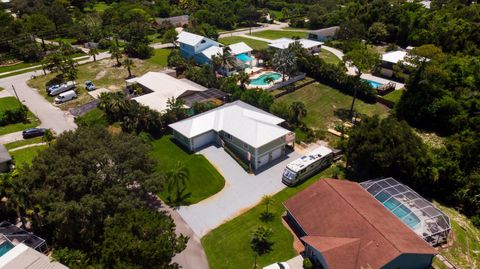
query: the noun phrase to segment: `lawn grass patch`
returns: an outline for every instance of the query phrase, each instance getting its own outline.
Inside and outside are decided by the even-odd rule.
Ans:
[[[440,249],[440,254],[441,254],[456,266],[460,268],[478,268],[480,264],[480,229],[474,226],[468,218],[453,208],[434,203],[438,208],[450,217],[453,235],[453,244],[451,247],[444,249]]]
[[[108,121],[104,112],[98,108],[94,108],[94,109],[76,118],[75,121],[79,126],[92,127],[106,127],[109,125]]]
[[[150,43],[163,43],[163,38],[160,34],[157,33],[151,34],[146,37],[149,39]]]
[[[240,216],[223,224],[210,232],[201,239],[209,264],[211,269],[220,269],[224,268],[235,269],[253,268],[254,260],[254,254],[250,246],[250,240],[252,231],[257,227],[261,225],[266,225],[260,219],[261,213],[265,211],[265,205],[259,204]],[[293,237],[289,230],[282,223],[282,216],[285,210],[283,202],[297,193],[311,185],[323,177],[331,177],[334,168],[329,168],[305,181],[301,184],[294,187],[288,187],[273,196],[273,202],[269,207],[269,211],[273,213],[273,219],[266,224],[273,230],[272,240],[274,243],[272,252],[261,256],[257,260],[260,268],[274,262],[285,261],[297,255],[293,247]]]
[[[253,49],[255,50],[259,50],[263,49],[268,48],[268,43],[263,41],[237,36],[230,36],[232,37],[228,37],[220,38],[219,41],[225,45],[228,45],[240,42],[244,42]]]
[[[0,127],[0,135],[2,135],[19,131],[37,126],[41,123],[35,116],[32,112],[28,111],[27,122],[23,122],[5,125]],[[7,110],[18,108],[20,105],[18,101],[15,97],[5,97],[0,99],[0,114]]]
[[[333,64],[337,65],[339,63],[344,62],[332,53],[329,51],[322,48],[319,54],[319,57],[325,61],[327,63]]]
[[[43,137],[33,137],[35,138],[31,138],[17,141],[5,144],[5,148],[9,150],[12,149],[27,145],[33,144],[40,143],[44,142]]]
[[[189,170],[190,177],[186,184],[186,189],[185,193],[191,193],[190,197],[181,203],[186,205],[196,203],[204,199],[209,197],[218,192],[223,188],[225,181],[223,177],[210,163],[203,155],[191,153],[188,153],[174,143],[171,136],[163,136],[163,137],[152,142],[151,157],[158,161],[156,169],[158,173],[164,173],[175,168],[179,162]],[[168,203],[168,198],[170,195],[165,188],[159,195],[163,200]]]
[[[284,14],[281,11],[269,9],[269,13],[274,15],[275,16],[275,20],[282,20],[284,18]]]
[[[306,38],[307,36],[307,32],[293,31],[270,30],[269,30],[265,30],[265,31],[254,32],[250,35],[262,38],[270,39],[272,40],[284,37],[287,38]]]
[[[157,65],[161,67],[166,67],[168,64],[167,60],[172,50],[170,49],[155,49],[154,51],[154,55],[150,58],[146,60],[149,62],[149,63]]]
[[[300,101],[304,103],[307,109],[307,115],[303,120],[308,126],[315,129],[324,130],[330,127],[331,128],[334,122],[345,117],[348,113],[352,101],[352,97],[341,92],[333,88],[323,84],[316,82],[314,83],[303,87],[292,93],[287,94],[277,99],[276,102],[285,102],[288,104],[295,101]],[[356,112],[370,116],[377,115],[381,117],[386,117],[389,109],[379,104],[368,104],[357,98],[354,109]]]
[[[6,66],[1,66],[0,69],[0,73],[9,72],[17,70],[34,66],[41,64],[40,63],[36,62],[29,63],[23,62],[12,65]]]
[[[59,108],[66,110],[89,102],[93,100],[84,87],[84,81],[89,80],[93,81],[97,88],[105,88],[111,91],[121,91],[125,86],[125,80],[128,76],[127,68],[115,66],[116,62],[114,59],[105,59],[87,63],[78,66],[77,81],[77,92],[78,98],[59,105]],[[50,73],[27,81],[28,85],[33,88],[36,88],[41,95],[45,97],[46,100],[53,102],[54,97],[48,96],[46,89],[47,86],[53,84],[54,80],[58,73]],[[162,69],[159,65],[150,63],[150,62],[138,59],[131,59],[135,62],[135,67],[131,68],[132,75],[140,76],[149,71],[159,71]]]
[[[61,37],[57,37],[59,38],[55,38],[50,41],[59,42],[61,42],[67,44],[75,44],[79,41],[75,38],[71,38]],[[73,56],[76,57],[78,56]]]
[[[10,154],[12,157],[14,161],[16,166],[18,167],[28,164],[26,165],[31,165],[32,162],[35,156],[41,151],[47,148],[49,146],[47,145],[42,145],[38,146],[30,147],[14,151],[11,151]]]
[[[400,90],[395,90],[389,93],[384,96],[383,97],[383,98],[393,102],[396,103],[398,103],[405,90],[403,89],[398,89]]]

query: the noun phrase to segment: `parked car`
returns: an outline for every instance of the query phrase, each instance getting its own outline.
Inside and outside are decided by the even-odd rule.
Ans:
[[[31,129],[27,129],[22,132],[22,135],[24,139],[36,137],[41,136],[43,136],[47,130],[48,129],[42,128],[29,128]]]
[[[73,90],[69,90],[71,91],[64,92],[58,95],[54,100],[55,103],[58,104],[66,102],[71,100],[77,98],[77,95],[75,91]]]
[[[290,269],[289,265],[287,263],[283,262],[280,262],[276,263],[269,265],[265,267],[262,268],[264,269]]]
[[[75,88],[75,82],[73,81],[68,81],[68,82],[57,85],[51,86],[47,91],[50,96],[54,96],[67,91],[71,90]]]
[[[92,81],[85,81],[85,87],[87,90],[88,91],[92,91],[96,89],[96,87]]]

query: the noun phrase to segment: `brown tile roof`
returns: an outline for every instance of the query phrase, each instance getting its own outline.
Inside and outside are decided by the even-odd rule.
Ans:
[[[359,238],[348,238],[332,237],[310,236],[305,236],[301,238],[304,242],[313,247],[321,252],[323,256],[328,262],[329,268],[355,269],[358,268],[357,264],[357,260],[360,244],[361,242]]]
[[[436,254],[435,250],[389,211],[357,183],[344,180],[323,179],[289,199],[285,202],[285,206],[308,236],[338,238],[356,238],[360,240],[358,253],[356,253],[356,263],[354,268],[366,267],[379,268],[385,265],[403,253],[420,254]],[[351,251],[352,246],[342,241],[335,241],[335,244],[339,244],[340,250],[328,250],[325,259],[332,269],[345,267],[334,267],[334,265],[345,259],[345,250]],[[316,245],[320,244],[321,238],[316,238]]]

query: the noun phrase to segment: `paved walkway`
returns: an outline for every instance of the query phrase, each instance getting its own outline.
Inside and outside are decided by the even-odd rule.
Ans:
[[[261,41],[269,43],[273,41],[270,39],[263,38],[249,35],[245,34],[239,36],[247,38]]]
[[[225,178],[225,186],[222,191],[209,198],[191,206],[182,206],[178,211],[182,217],[195,233],[200,238],[223,223],[238,216],[259,203],[264,195],[272,195],[280,191],[286,187],[281,181],[281,176],[286,165],[293,160],[301,156],[293,151],[288,157],[281,160],[266,170],[255,175],[249,174],[229,155],[221,148],[210,146],[200,151],[217,169]]]
[[[39,142],[41,143],[36,143],[25,145],[11,149],[8,151],[12,152],[23,149],[33,147],[45,145],[49,144],[46,142]]]
[[[187,269],[191,268],[200,269],[209,269],[208,261],[205,253],[202,246],[199,238],[187,224],[176,210],[172,209],[162,202],[162,207],[158,210],[163,210],[167,212],[171,216],[175,223],[176,227],[176,235],[182,234],[189,237],[186,249],[174,257],[173,261],[179,264],[183,268]]]

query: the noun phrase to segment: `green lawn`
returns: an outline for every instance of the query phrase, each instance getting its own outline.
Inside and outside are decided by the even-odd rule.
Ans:
[[[270,14],[274,14],[275,18],[275,20],[278,20],[276,21],[283,19],[284,17],[282,12],[280,11],[270,9],[269,12]]]
[[[10,124],[5,126],[1,126],[0,129],[0,135],[2,135],[14,132],[21,131],[25,129],[34,127],[39,125],[40,121],[29,111],[28,114],[28,118],[29,122],[24,123],[20,123]],[[16,98],[14,97],[3,97],[5,98],[0,98],[0,114],[1,114],[6,110],[15,108],[19,106],[19,104]]]
[[[166,67],[168,65],[167,60],[168,57],[171,51],[171,49],[155,49],[154,51],[154,55],[150,58],[147,61],[150,63],[158,65],[162,67]]]
[[[311,128],[325,130],[332,127],[334,122],[344,116],[349,111],[352,100],[352,97],[321,83],[316,82],[306,86],[292,93],[287,94],[277,99],[276,102],[281,101],[289,103],[296,101],[300,101],[304,103],[307,109],[307,115],[304,119],[304,122]],[[368,104],[358,99],[357,98],[354,109],[359,113],[364,114],[369,116],[378,115],[382,117],[387,116],[389,109],[379,104]]]
[[[10,152],[10,154],[15,162],[16,166],[21,166],[27,164],[31,164],[35,156],[41,151],[47,148],[49,146],[45,145],[40,145],[42,146],[36,146]]]
[[[250,240],[252,231],[257,227],[264,224],[260,219],[261,214],[265,209],[264,204],[260,204],[240,216],[227,222],[210,232],[201,239],[211,269],[220,269],[222,268],[237,269],[253,268],[254,262],[254,254],[250,246]],[[289,230],[282,224],[281,217],[285,210],[282,203],[289,198],[312,184],[323,177],[332,177],[333,168],[329,168],[301,184],[292,188],[288,187],[277,194],[273,196],[274,202],[268,207],[275,217],[266,224],[273,230],[272,240],[274,243],[272,252],[259,257],[258,258],[259,269],[274,262],[285,261],[297,255],[293,247],[293,237]]]
[[[17,70],[30,67],[32,66],[39,65],[39,63],[37,62],[30,63],[22,62],[17,64],[8,66],[1,66],[0,69],[0,73],[8,72]]]
[[[75,121],[79,126],[86,126],[90,127],[95,126],[107,127],[108,126],[108,122],[106,116],[104,112],[98,108],[96,108],[81,116],[77,117]]]
[[[104,2],[98,2],[93,5],[93,8],[87,7],[86,6],[85,11],[90,12],[96,11],[97,12],[102,12],[106,10],[106,9],[110,7],[110,5]]]
[[[148,36],[149,41],[150,39],[150,43],[163,43],[163,37],[157,33],[149,35]]]
[[[453,233],[453,245],[448,248],[440,250],[440,253],[450,261],[460,268],[479,268],[480,264],[480,229],[474,226],[469,219],[454,209],[449,207],[443,206],[436,203],[435,205],[450,217]],[[435,264],[439,263],[437,260]]]
[[[62,42],[66,44],[68,43],[69,44],[75,44],[79,41],[75,38],[71,38],[59,37],[60,38],[55,38],[51,40],[57,42]],[[75,55],[74,57],[76,57]]]
[[[257,32],[252,33],[252,36],[254,36],[269,39],[276,39],[284,37],[291,38],[297,37],[300,38],[306,38],[307,36],[307,32],[291,31],[271,30],[267,30],[263,31]]]
[[[332,53],[331,52],[326,50],[322,48],[319,54],[319,57],[324,60],[324,61],[328,63],[337,65],[338,63],[342,62],[344,62]]]
[[[395,103],[398,103],[404,91],[404,89],[399,89],[401,90],[395,90],[389,93],[382,97],[384,98],[391,101]]]
[[[43,139],[43,137],[34,137],[36,138],[31,138],[17,141],[9,143],[4,145],[8,150],[23,146],[31,144],[40,143],[44,142]]]
[[[240,42],[244,42],[252,48],[252,49],[257,50],[268,48],[268,44],[269,43],[258,40],[256,40],[248,38],[236,36],[232,36],[230,37],[220,38],[219,41],[224,44],[228,45]]]
[[[171,136],[165,136],[152,142],[151,156],[158,161],[157,171],[162,172],[168,171],[174,168],[179,162],[188,169],[190,176],[189,180],[186,184],[186,189],[185,193],[191,193],[190,197],[181,204],[193,204],[211,196],[221,190],[225,183],[223,176],[215,169],[203,155],[187,153],[172,141]],[[168,203],[170,194],[165,190],[160,193],[160,197],[166,202]]]

